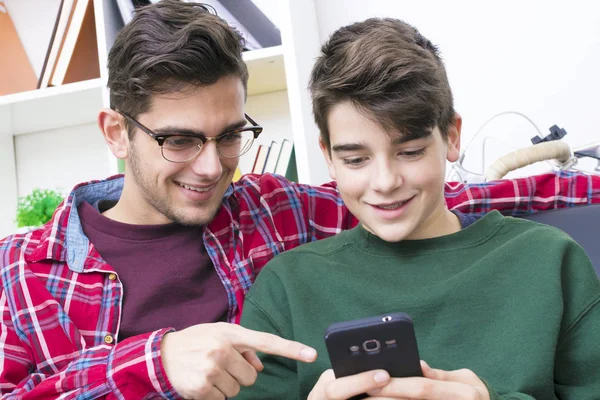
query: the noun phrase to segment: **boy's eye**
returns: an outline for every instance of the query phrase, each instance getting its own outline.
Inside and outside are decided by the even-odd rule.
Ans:
[[[425,152],[425,148],[424,148],[416,150],[399,152],[402,155],[408,157],[417,157],[423,155]]]
[[[361,163],[365,161],[365,158],[363,157],[358,157],[356,158],[347,158],[343,159],[343,163],[346,165],[356,166],[361,164]]]

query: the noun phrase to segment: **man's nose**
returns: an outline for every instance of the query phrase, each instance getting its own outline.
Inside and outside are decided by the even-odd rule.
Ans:
[[[203,176],[208,180],[217,180],[221,175],[223,170],[220,156],[215,141],[207,141],[202,147],[199,154],[192,161],[192,169],[198,176]]]

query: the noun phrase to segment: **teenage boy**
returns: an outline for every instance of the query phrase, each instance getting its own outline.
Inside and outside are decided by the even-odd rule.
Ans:
[[[479,220],[449,210],[444,201],[445,162],[458,160],[462,118],[455,113],[446,71],[436,48],[412,26],[395,19],[371,19],[338,29],[325,44],[313,70],[310,84],[315,118],[321,132],[321,147],[344,202],[361,225],[337,236],[296,248],[273,259],[263,270],[246,298],[241,324],[250,329],[268,332],[312,346],[320,352],[316,363],[304,364],[265,353],[260,358],[265,368],[252,388],[243,389],[237,399],[346,399],[366,392],[377,399],[597,399],[600,392],[600,283],[584,251],[564,233],[550,227],[489,212]],[[403,311],[413,317],[424,373],[422,378],[392,378],[383,370],[334,379],[322,336],[330,323]]]

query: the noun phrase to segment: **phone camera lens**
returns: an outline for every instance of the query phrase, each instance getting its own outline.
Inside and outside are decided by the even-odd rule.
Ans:
[[[363,349],[367,352],[375,352],[379,351],[380,347],[380,342],[377,340],[368,340],[363,343]]]

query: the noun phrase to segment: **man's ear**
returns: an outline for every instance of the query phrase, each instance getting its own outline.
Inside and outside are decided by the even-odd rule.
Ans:
[[[457,161],[460,155],[460,142],[462,123],[462,117],[457,113],[455,113],[453,121],[449,127],[447,133],[447,161],[453,162]]]
[[[105,108],[100,111],[98,118],[98,124],[108,146],[115,157],[119,159],[126,159],[128,155],[128,148],[129,140],[127,130],[124,125],[121,115],[112,109]]]
[[[328,147],[320,137],[319,140],[319,146],[327,163],[329,174],[332,180],[336,180],[335,173],[335,169],[332,162],[331,157],[330,150]]]

